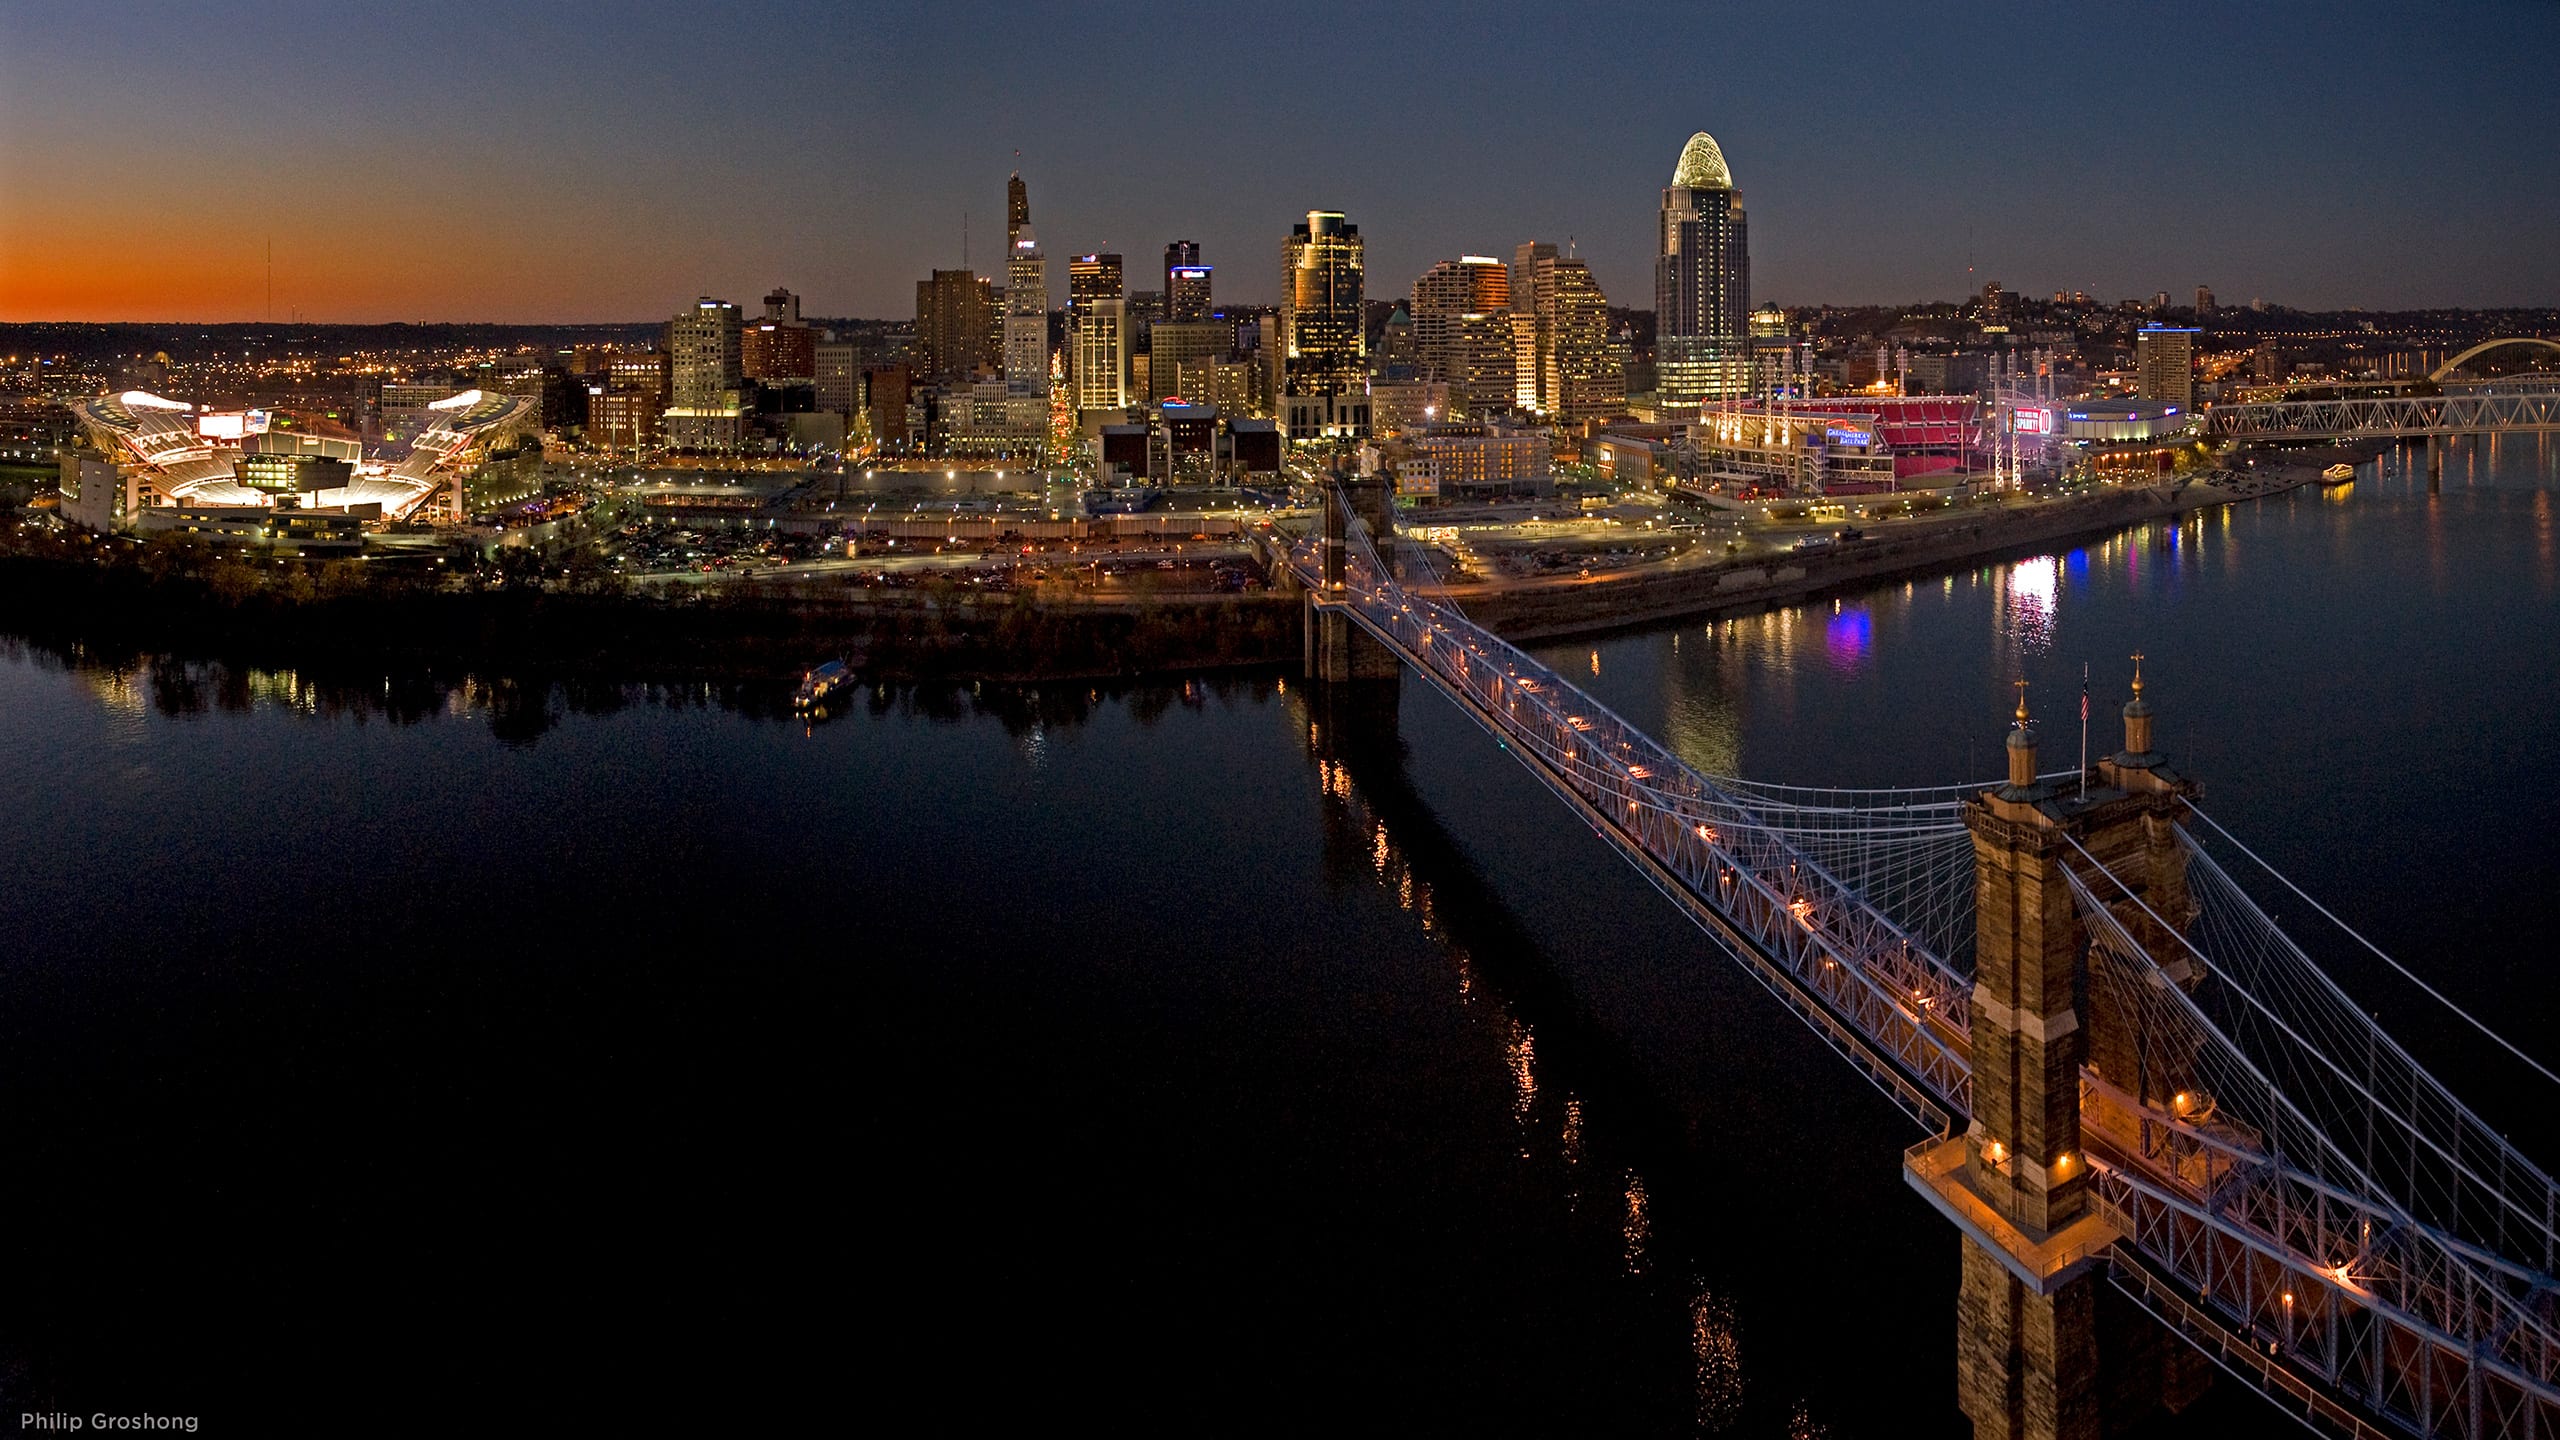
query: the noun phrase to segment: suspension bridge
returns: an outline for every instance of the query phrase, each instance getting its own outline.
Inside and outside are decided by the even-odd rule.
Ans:
[[[1384,484],[1339,478],[1319,529],[1286,549],[1286,566],[1306,592],[1306,670],[1325,683],[1417,675],[1472,718],[1757,981],[1913,1119],[1923,1137],[1904,1154],[1905,1179],[1962,1234],[1956,1390],[1978,1436],[2094,1438],[2139,1406],[2183,1407],[2219,1367],[2316,1431],[2345,1436],[2560,1437],[2560,1186],[2436,1080],[2330,980],[2215,856],[2256,861],[2200,807],[2201,791],[2154,749],[2138,668],[2121,751],[2080,771],[2042,772],[2022,697],[2002,783],[1898,790],[1803,789],[1699,772],[1548,667],[1401,578]],[[2102,1286],[2154,1321],[2131,1333],[2097,1319]]]

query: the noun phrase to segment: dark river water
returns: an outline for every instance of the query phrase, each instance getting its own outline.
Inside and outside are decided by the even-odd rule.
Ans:
[[[201,1415],[207,1433],[582,1428],[984,1430],[1098,1421],[1113,1430],[1960,1436],[1953,1369],[1957,1237],[1900,1180],[1910,1124],[1730,964],[1474,726],[1415,681],[1392,703],[1324,698],[1280,674],[1143,685],[866,691],[847,716],[807,727],[758,694],[421,682],[70,659],[21,647],[0,655],[0,1410]],[[2129,653],[2144,651],[2162,749],[2206,786],[2206,808],[2366,934],[2548,1061],[2560,1053],[2552,936],[2560,918],[2560,445],[2456,445],[2437,498],[2401,468],[2038,557],[1754,618],[1546,647],[1541,654],[1703,768],[1791,782],[1884,785],[1977,779],[1995,769],[2014,677],[2032,680],[2049,763],[2073,759],[2083,663],[2095,695],[2092,749],[2114,750]],[[2333,935],[2305,930],[2345,984],[2493,1119],[2551,1160],[2555,1094]],[[2158,1434],[2240,1434],[2278,1422],[2228,1383]]]

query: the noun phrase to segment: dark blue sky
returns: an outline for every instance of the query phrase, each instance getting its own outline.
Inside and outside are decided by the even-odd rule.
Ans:
[[[1048,252],[1120,249],[1138,287],[1171,237],[1200,239],[1226,298],[1275,299],[1280,237],[1307,207],[1344,209],[1368,236],[1371,293],[1398,294],[1433,260],[1573,237],[1615,302],[1649,304],[1652,212],[1683,140],[1703,128],[1723,143],[1751,215],[1755,298],[1794,303],[1948,298],[1992,278],[2030,294],[2074,287],[2111,298],[2211,284],[2224,301],[2329,306],[2560,304],[2560,4],[2054,6],[818,4],[473,5],[390,7],[308,4],[8,6],[0,28],[0,318],[253,318],[264,306],[263,246],[274,235],[277,310],[326,319],[622,320],[660,315],[702,290],[748,303],[776,282],[801,291],[816,314],[911,315],[914,280],[960,260],[964,211],[980,268],[993,265],[1015,148]]]

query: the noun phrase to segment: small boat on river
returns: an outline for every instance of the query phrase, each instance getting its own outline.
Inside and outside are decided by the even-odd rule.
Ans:
[[[793,704],[794,711],[805,712],[818,708],[830,698],[853,683],[854,673],[841,660],[828,660],[806,671],[794,695]]]

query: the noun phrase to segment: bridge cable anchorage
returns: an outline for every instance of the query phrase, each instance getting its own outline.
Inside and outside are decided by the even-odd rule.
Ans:
[[[2345,922],[2207,814],[2191,805],[2188,810],[2308,905],[2408,981],[2547,1080],[2560,1085],[2560,1076],[2449,998]]]

